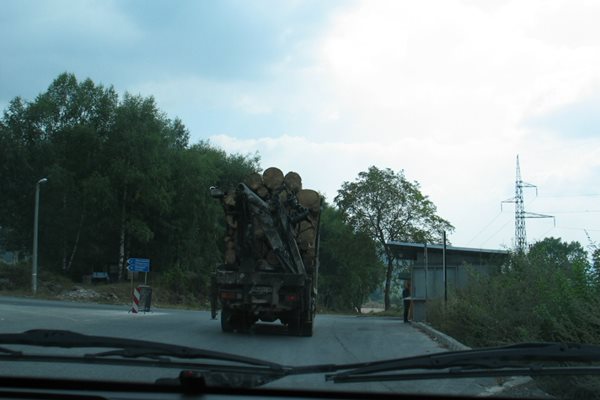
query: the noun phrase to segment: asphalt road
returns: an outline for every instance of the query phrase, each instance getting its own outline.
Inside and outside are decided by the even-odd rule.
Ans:
[[[285,327],[277,323],[256,325],[252,332],[247,334],[222,334],[219,321],[210,319],[210,312],[167,309],[155,309],[152,313],[130,314],[127,306],[118,306],[0,297],[0,333],[13,333],[33,329],[64,329],[86,334],[135,338],[217,350],[292,365],[302,365],[328,363],[350,363],[395,358],[445,351],[440,345],[410,324],[406,324],[396,318],[329,315],[317,315],[314,337],[288,336]],[[299,388],[324,388],[332,390],[402,392],[415,393],[450,393],[460,395],[477,395],[495,385],[495,379],[491,378],[401,382],[335,384],[325,381],[321,374],[289,377],[269,384],[268,387]],[[16,365],[0,364],[0,375],[71,376],[84,379],[115,379],[131,381],[153,380],[162,377],[176,377],[179,371],[160,369],[71,364],[58,366],[49,364],[20,362]],[[28,352],[69,352],[73,354],[74,350],[27,348]],[[90,350],[76,350],[82,355]]]

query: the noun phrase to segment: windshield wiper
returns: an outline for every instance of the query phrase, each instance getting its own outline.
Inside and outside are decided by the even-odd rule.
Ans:
[[[6,348],[0,347],[0,353],[2,353],[15,356],[22,355],[22,352],[13,350]]]
[[[115,350],[84,355],[88,358],[98,357],[119,356],[129,358],[138,358],[143,357],[154,358],[162,356],[184,359],[208,359],[267,367],[274,369],[280,369],[284,368],[279,364],[254,358],[235,355],[227,353],[170,344],[133,339],[86,335],[66,330],[30,330],[22,333],[10,334],[0,334],[0,344],[26,345],[44,347],[79,348],[117,348]]]
[[[566,375],[577,375],[581,374],[594,375],[600,374],[600,367],[596,365],[574,366],[559,365],[566,362],[587,363],[600,362],[600,346],[582,344],[560,343],[524,343],[507,346],[438,353],[426,355],[358,364],[351,369],[343,372],[327,375],[325,379],[337,383],[429,379],[503,376]],[[410,370],[428,370],[424,371],[385,374],[389,372],[408,371]],[[347,368],[338,365],[338,370]]]
[[[49,354],[31,354],[0,347],[0,360],[20,361],[65,362],[171,368],[179,368],[184,371],[179,382],[211,386],[254,387],[291,375],[340,372],[326,375],[324,379],[338,383],[381,381],[502,376],[533,375],[600,374],[600,365],[568,366],[563,363],[600,363],[600,346],[581,344],[547,343],[528,343],[499,347],[439,353],[387,360],[346,364],[322,364],[299,366],[292,366],[226,353],[177,345],[141,340],[87,335],[61,330],[32,330],[23,333],[9,334],[0,334],[0,345],[21,345],[45,347],[78,348],[105,348],[113,350],[76,356]],[[220,363],[204,363],[198,360],[212,360]]]
[[[291,368],[280,364],[255,358],[236,355],[228,353],[164,343],[133,339],[87,335],[65,330],[30,330],[22,333],[0,334],[0,345],[18,345],[42,347],[81,348],[104,348],[112,350],[81,355],[47,354],[32,354],[0,347],[0,360],[36,362],[58,362],[95,364],[171,368],[194,371],[196,377],[202,376],[206,385],[211,385],[214,381],[220,386],[236,386],[255,387],[285,376],[291,372]],[[204,363],[198,360],[218,361],[220,363]]]

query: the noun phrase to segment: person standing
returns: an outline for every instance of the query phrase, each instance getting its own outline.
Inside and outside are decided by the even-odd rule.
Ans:
[[[404,287],[402,293],[404,312],[404,323],[408,323],[409,322],[408,318],[411,304],[411,300],[410,285],[409,281],[405,281]]]

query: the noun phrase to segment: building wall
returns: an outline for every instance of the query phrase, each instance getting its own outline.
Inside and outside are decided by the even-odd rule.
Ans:
[[[413,303],[413,321],[426,321],[426,304],[428,300],[444,298],[444,274],[442,254],[438,252],[428,252],[427,263],[424,253],[418,254],[411,271],[411,292]],[[470,276],[474,273],[487,275],[498,270],[506,255],[472,252],[472,253],[463,252],[453,253],[447,252],[446,263],[447,287],[449,292],[452,288],[463,288],[468,284]]]

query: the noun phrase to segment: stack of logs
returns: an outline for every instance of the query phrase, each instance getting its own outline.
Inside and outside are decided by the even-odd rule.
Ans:
[[[307,217],[294,224],[290,224],[305,267],[309,272],[313,271],[316,264],[317,250],[317,232],[321,207],[321,197],[316,191],[302,188],[302,181],[300,175],[295,172],[288,172],[285,176],[280,169],[272,167],[265,170],[262,175],[258,173],[251,174],[243,181],[249,188],[268,204],[278,201],[281,207],[291,216],[294,211],[292,206],[294,197],[299,205],[307,209],[308,213]],[[239,261],[236,252],[237,229],[240,222],[237,217],[236,206],[236,195],[235,190],[231,190],[224,195],[222,200],[226,215],[227,227],[227,233],[225,239],[225,264],[234,265]],[[252,245],[258,269],[270,271],[280,269],[280,261],[273,251],[256,216],[252,222],[254,241]]]

